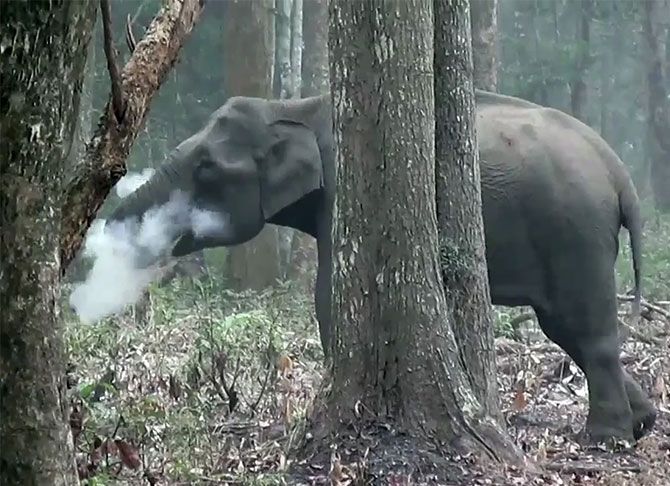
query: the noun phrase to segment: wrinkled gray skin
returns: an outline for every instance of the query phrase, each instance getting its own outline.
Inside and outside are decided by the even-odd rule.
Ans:
[[[511,306],[532,305],[545,334],[567,352],[588,377],[589,411],[586,427],[589,439],[639,438],[652,427],[657,413],[644,393],[620,365],[614,266],[618,251],[618,236],[621,225],[630,231],[636,281],[635,293],[639,303],[640,251],[641,230],[638,198],[625,166],[598,134],[569,115],[515,98],[477,91],[476,98],[484,221],[491,296],[494,304]],[[141,214],[153,205],[163,203],[176,187],[188,192],[197,207],[226,212],[230,219],[228,226],[201,239],[189,232],[180,235],[172,254],[179,257],[203,248],[241,244],[258,234],[266,222],[292,227],[316,237],[318,248],[318,271],[315,292],[315,306],[324,352],[329,352],[331,332],[330,300],[331,246],[331,219],[335,182],[334,155],[330,98],[319,97],[290,101],[275,101],[235,97],[213,113],[205,128],[179,145],[170,161],[146,184],[125,200],[112,218]]]

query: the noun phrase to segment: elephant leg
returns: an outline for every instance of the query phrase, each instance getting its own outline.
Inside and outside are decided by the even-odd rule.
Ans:
[[[331,268],[328,261],[324,261],[324,256],[320,252],[316,278],[314,295],[315,301],[315,311],[316,317],[319,327],[319,334],[325,359],[331,356],[332,339],[331,299],[331,278],[330,274]]]
[[[609,328],[598,322],[588,322],[589,320],[603,318],[603,314],[592,308],[586,307],[577,312],[562,315],[536,311],[540,325],[547,337],[556,343],[571,357],[586,376],[589,392],[589,411],[586,423],[586,434],[591,441],[597,442],[614,438],[633,440],[633,419],[626,387],[625,375],[619,360],[620,347],[616,328],[614,324]],[[614,314],[612,322],[616,322]]]
[[[649,432],[654,426],[657,416],[657,412],[652,403],[636,381],[624,370],[623,373],[626,393],[627,393],[633,417],[633,433],[636,440],[638,440]]]

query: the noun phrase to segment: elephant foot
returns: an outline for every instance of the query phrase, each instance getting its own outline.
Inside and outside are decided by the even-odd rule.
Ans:
[[[639,440],[650,432],[653,428],[655,424],[657,416],[657,411],[652,408],[640,413],[636,413],[633,422],[633,434],[636,441]]]
[[[631,448],[635,443],[633,432],[627,431],[615,430],[611,428],[587,427],[578,434],[577,441],[584,449],[605,449],[608,451],[618,451]]]

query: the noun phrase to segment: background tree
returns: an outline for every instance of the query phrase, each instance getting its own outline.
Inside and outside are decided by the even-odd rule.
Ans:
[[[649,46],[647,81],[648,85],[649,127],[652,134],[650,138],[652,157],[651,156],[650,180],[656,206],[661,211],[670,212],[670,91],[668,87],[670,83],[670,55],[666,51],[670,46],[670,3],[666,0],[646,0],[644,4],[644,29],[647,42]]]
[[[329,94],[328,51],[328,6],[326,0],[303,0],[302,31],[303,45],[301,67],[301,96],[306,97]],[[315,277],[317,256],[315,239],[308,235],[295,230],[293,237],[291,260],[288,266],[289,273],[286,275],[293,280],[298,279],[311,289]]]
[[[590,50],[591,36],[590,29],[593,6],[592,0],[582,0],[580,3],[579,13],[576,18],[577,22],[577,32],[578,42],[577,47],[578,51],[576,68],[573,73],[573,77],[570,83],[571,109],[572,115],[585,122],[585,112],[587,108],[587,92],[588,88],[585,80],[586,70],[590,62]]]
[[[460,0],[449,6],[440,1],[436,1],[435,48],[435,148],[437,214],[442,263],[442,277],[444,282],[447,307],[450,311],[456,340],[471,387],[489,415],[501,419],[498,403],[492,311],[487,272],[481,196],[480,173],[475,126],[473,71],[473,58],[470,44],[470,26],[468,22],[468,1]]]
[[[273,12],[274,0],[227,0],[223,17],[224,45],[224,64],[226,69],[224,77],[224,88],[227,97],[236,96],[253,96],[267,98],[273,98],[273,88],[272,84],[275,55],[275,20]],[[278,228],[273,225],[266,225],[256,237],[247,243],[230,248],[227,257],[227,273],[229,284],[235,289],[261,289],[274,285],[280,276],[280,262],[278,246]]]
[[[0,403],[0,481],[4,484],[42,484],[71,486],[78,483],[65,394],[65,357],[62,337],[63,323],[59,318],[60,280],[61,265],[59,260],[60,220],[68,156],[72,148],[88,47],[97,7],[97,2],[62,2],[55,5],[43,3],[10,2],[4,5],[0,25],[4,36],[15,41],[2,46],[0,80],[0,136],[1,140],[0,205],[1,238],[0,289],[2,315],[0,332],[1,352],[2,396]]]
[[[497,20],[498,0],[471,0],[471,24],[474,71],[474,87],[496,92],[497,86],[497,62],[498,58],[497,51],[498,45],[497,41],[498,31]]]
[[[495,457],[514,457],[514,450],[491,418],[486,416],[472,392],[462,366],[451,326],[439,269],[438,238],[435,200],[435,129],[433,83],[433,2],[429,0],[392,1],[380,3],[333,0],[330,4],[329,39],[337,169],[336,198],[333,222],[333,308],[335,324],[331,392],[327,397],[324,417],[326,430],[337,431],[345,423],[358,422],[351,404],[360,403],[371,420],[381,420],[417,439],[444,443],[458,437],[478,449],[482,448]],[[453,26],[469,22],[464,2],[437,2],[437,20]],[[458,24],[446,19],[459,15]]]

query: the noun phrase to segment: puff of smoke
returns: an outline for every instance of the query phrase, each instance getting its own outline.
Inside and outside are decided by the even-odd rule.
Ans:
[[[146,168],[140,173],[132,172],[128,172],[124,177],[119,180],[115,186],[115,190],[118,197],[124,198],[133,192],[152,177],[156,170],[152,168]]]
[[[145,212],[139,221],[134,218],[107,223],[103,220],[96,220],[92,225],[87,236],[84,248],[84,256],[94,258],[93,266],[84,281],[75,286],[70,296],[70,304],[83,322],[93,322],[123,310],[126,305],[134,303],[141,297],[144,291],[159,274],[161,270],[155,263],[168,254],[178,237],[188,231],[192,231],[196,237],[215,235],[223,230],[228,222],[227,215],[192,207],[189,196],[180,191],[174,191],[165,205],[154,207]],[[154,263],[148,267],[143,263]]]

